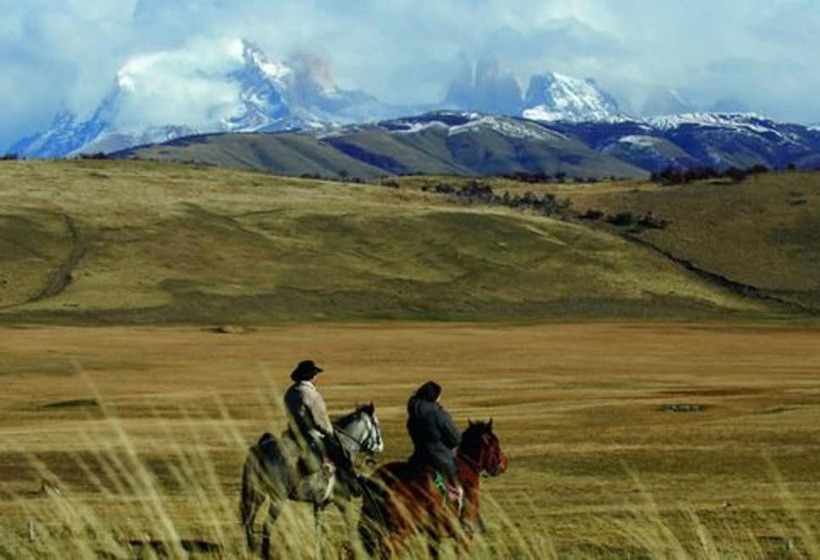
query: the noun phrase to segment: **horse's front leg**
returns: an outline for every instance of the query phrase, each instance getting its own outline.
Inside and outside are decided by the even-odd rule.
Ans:
[[[263,525],[262,531],[261,546],[261,556],[264,560],[268,560],[272,558],[271,553],[271,537],[272,527],[273,523],[266,519]]]
[[[428,555],[432,560],[436,560],[440,557],[440,553],[441,541],[437,539],[432,539],[428,539]]]
[[[321,513],[323,509],[321,505],[314,503],[313,507],[315,538],[315,550],[317,559],[321,560],[322,556],[322,518]]]
[[[333,502],[336,506],[341,514],[346,533],[347,541],[348,545],[352,548],[358,537],[357,525],[352,501],[342,499],[338,499]]]
[[[483,517],[479,511],[476,516],[476,531],[483,534],[487,532],[486,524],[485,523]]]
[[[478,528],[480,516],[476,508],[471,504],[465,503],[464,509],[460,518],[460,528],[469,534],[472,534],[480,529]]]
[[[460,520],[463,530],[473,535],[475,532],[486,533],[486,526],[480,512],[480,506],[478,493],[473,492],[465,492],[463,508]]]

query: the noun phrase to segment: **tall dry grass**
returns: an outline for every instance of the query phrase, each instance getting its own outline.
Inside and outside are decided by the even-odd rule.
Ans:
[[[238,479],[224,479],[225,447],[232,462],[238,468],[250,442],[216,393],[210,404],[220,413],[204,418],[194,410],[179,409],[176,430],[159,429],[148,443],[130,433],[112,404],[96,394],[103,416],[94,422],[94,431],[70,433],[82,450],[69,455],[62,464],[54,464],[36,452],[25,453],[28,470],[54,486],[34,492],[2,492],[3,521],[0,525],[0,558],[244,558],[254,556],[246,548],[238,517]],[[475,535],[469,553],[469,558],[552,559],[577,558],[820,558],[820,543],[802,504],[774,465],[770,465],[772,482],[778,490],[772,498],[780,507],[771,520],[772,536],[766,540],[751,532],[735,532],[730,540],[715,536],[692,504],[681,503],[676,511],[661,510],[637,473],[630,472],[639,500],[623,504],[623,509],[589,524],[573,546],[559,545],[550,527],[525,522],[539,515],[526,492],[511,498],[496,480],[485,480],[482,496],[483,513],[489,532]],[[272,541],[277,557],[299,559],[360,557],[361,546],[352,530],[357,514],[347,519],[334,508],[324,514],[321,533],[317,533],[310,505],[289,502],[277,523]],[[402,558],[421,559],[429,557],[423,539],[418,536],[411,540]],[[260,393],[257,397],[272,410],[278,409],[278,401]],[[455,556],[454,543],[448,541],[441,550],[446,558]],[[15,448],[14,441],[4,436],[0,451]],[[167,415],[158,411],[144,420],[161,420]],[[223,452],[215,455],[212,443],[220,441]],[[784,525],[798,528],[798,532],[783,531]],[[693,534],[696,538],[684,540],[686,534]]]
[[[373,399],[384,429],[387,461],[407,456],[403,405],[409,391],[429,376],[444,383],[446,403],[459,424],[491,417],[511,464],[507,474],[483,482],[482,505],[488,531],[474,540],[470,558],[820,558],[816,457],[817,377],[816,330],[762,326],[593,324],[525,326],[382,324],[272,328],[235,335],[217,335],[201,329],[13,329],[0,332],[0,364],[4,391],[0,396],[0,558],[247,558],[238,515],[240,472],[248,447],[262,431],[283,428],[279,393],[294,356],[315,357],[327,370],[321,386],[333,414],[347,412],[357,399]],[[274,546],[284,558],[316,558],[316,534],[309,504],[288,503],[275,527]],[[339,512],[332,508],[325,515],[320,547],[325,558],[348,557],[359,549]],[[673,414],[660,409],[667,403],[699,403],[701,412]],[[60,495],[38,491],[41,478],[58,483]],[[424,546],[415,539],[404,557],[425,558]],[[445,556],[453,556],[452,543],[445,544]]]

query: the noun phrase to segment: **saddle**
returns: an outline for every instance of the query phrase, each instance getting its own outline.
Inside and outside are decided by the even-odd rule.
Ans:
[[[336,483],[335,466],[327,461],[318,462],[315,456],[307,456],[296,441],[285,432],[279,439],[269,433],[265,433],[256,445],[257,455],[264,470],[274,483],[278,484],[291,499],[322,504],[330,500]]]

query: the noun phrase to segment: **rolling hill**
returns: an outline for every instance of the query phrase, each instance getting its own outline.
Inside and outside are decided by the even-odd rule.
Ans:
[[[488,176],[521,173],[593,177],[643,178],[649,175],[647,171],[614,157],[590,148],[581,141],[563,133],[554,131],[535,121],[458,112],[438,112],[422,116],[398,119],[367,125],[354,125],[327,130],[236,134],[215,134],[186,137],[159,144],[148,145],[109,154],[111,158],[200,163],[264,171],[279,175],[310,175],[326,178],[354,178],[368,180],[389,175],[443,175]]]
[[[561,176],[577,180],[647,178],[668,168],[748,169],[754,167],[815,170],[820,152],[820,134],[815,128],[786,124],[750,114],[695,114],[638,120],[620,116],[594,121],[541,121],[460,111],[436,111],[417,116],[331,128],[271,133],[219,134],[191,136],[111,153],[107,157],[201,163],[266,171],[274,174],[369,180],[381,176],[448,174],[483,177],[518,174]]]
[[[466,181],[462,178],[408,177],[386,183],[349,183],[278,177],[270,174],[215,167],[138,161],[79,160],[46,162],[4,161],[0,165],[0,321],[78,323],[274,323],[287,321],[416,318],[507,320],[596,317],[653,317],[810,315],[820,310],[817,229],[820,192],[815,174],[772,174],[738,186],[712,184],[670,188],[640,182],[529,186],[496,179],[491,189],[513,195],[533,188],[572,201],[568,211],[553,216],[510,205],[469,201],[431,191],[429,185]],[[665,229],[630,232],[601,220],[579,219],[582,210],[594,207],[614,212],[626,209],[651,210],[670,219]]]

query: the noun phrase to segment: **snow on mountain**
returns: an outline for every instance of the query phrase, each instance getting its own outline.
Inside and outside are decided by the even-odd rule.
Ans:
[[[721,169],[732,167],[743,169],[758,165],[774,168],[784,168],[791,165],[807,169],[815,168],[820,160],[820,132],[798,124],[781,123],[753,113],[688,113],[688,114],[615,121],[577,121],[563,120],[544,123],[549,127],[581,141],[594,149],[654,172],[670,166],[683,168],[710,167]]]
[[[447,136],[455,136],[477,131],[492,132],[507,138],[545,141],[560,140],[567,140],[566,136],[559,132],[548,129],[540,123],[518,118],[476,112],[464,111],[441,110],[410,118],[398,119],[378,123],[378,125],[395,133],[414,134],[430,128],[445,129]]]
[[[26,157],[60,157],[86,153],[107,152],[147,143],[163,142],[183,135],[216,132],[276,131],[318,127],[359,121],[367,115],[373,120],[398,116],[403,110],[382,103],[368,94],[358,91],[344,91],[336,86],[326,62],[306,55],[298,55],[285,62],[271,60],[255,45],[243,40],[230,40],[171,51],[163,51],[137,56],[126,62],[118,71],[111,89],[94,112],[84,120],[68,112],[58,115],[50,129],[41,134],[24,139],[11,147],[11,152]]]
[[[497,115],[518,116],[537,121],[576,120],[605,120],[623,117],[614,97],[597,86],[594,80],[577,78],[554,72],[531,76],[527,93],[523,96],[517,80],[512,73],[502,68],[498,60],[490,57],[480,59],[474,67],[466,57],[462,57],[457,71],[449,87],[443,106],[449,109],[476,111]]]
[[[697,126],[726,126],[741,130],[748,130],[756,132],[763,132],[770,131],[775,128],[776,124],[773,120],[754,113],[714,113],[695,112],[689,113],[648,117],[643,120],[658,130],[669,130],[686,125]]]
[[[507,138],[526,139],[532,140],[547,141],[558,139],[567,139],[564,135],[550,130],[532,122],[489,115],[476,115],[470,121],[460,125],[456,125],[449,128],[448,135],[456,135],[477,130],[486,130],[494,132]]]
[[[560,120],[576,121],[581,120],[605,120],[619,117],[620,111],[617,103],[613,97],[599,88],[594,80],[576,78],[552,72],[544,74],[532,76],[524,101],[523,116],[528,119],[550,122]]]
[[[423,113],[424,109],[391,106],[362,91],[341,89],[335,84],[328,61],[303,52],[282,62],[269,59],[258,47],[242,39],[194,45],[178,50],[149,53],[132,58],[119,69],[109,92],[85,119],[67,111],[60,112],[46,132],[22,139],[8,152],[24,157],[51,157],[114,152],[140,145],[166,142],[184,136],[217,132],[313,130],[317,138],[332,140],[372,125],[391,134],[412,134],[428,130],[459,145],[474,137],[497,140],[502,137],[512,144],[540,141],[559,150],[577,150],[575,143],[649,171],[675,166],[748,167],[752,165],[814,167],[820,166],[820,128],[780,123],[753,113],[694,112],[638,118],[621,114],[617,102],[592,80],[551,73],[532,76],[526,95],[522,98],[515,78],[493,59],[483,59],[474,69],[466,59],[448,93],[447,104],[466,105],[462,111],[444,110]],[[505,169],[500,159],[487,169]],[[516,158],[514,152],[497,158]]]

